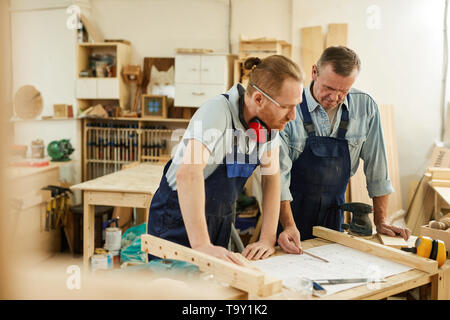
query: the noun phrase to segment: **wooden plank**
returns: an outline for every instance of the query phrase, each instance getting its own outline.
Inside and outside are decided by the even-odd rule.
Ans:
[[[427,171],[431,173],[432,180],[450,180],[450,168],[434,167],[431,167],[427,168]]]
[[[398,236],[394,237],[378,233],[377,235],[383,245],[399,249],[404,247],[408,247],[408,243],[401,237]]]
[[[419,270],[410,270],[410,271],[392,276],[387,278],[387,283],[376,283],[370,289],[365,285],[352,288],[325,297],[326,299],[333,300],[352,300],[356,299],[361,300],[377,300],[386,298],[418,287],[430,283],[430,279],[432,276]]]
[[[347,46],[347,39],[348,25],[344,23],[345,24],[330,24],[329,23],[328,30],[326,37],[326,43],[325,48],[327,48],[331,46]]]
[[[150,207],[150,203],[152,198],[152,194],[137,193],[121,192],[117,192],[87,191],[86,189],[85,193],[89,202],[97,205],[114,206],[129,207],[131,203],[135,208],[146,208]]]
[[[427,224],[430,220],[433,213],[434,205],[434,193],[432,188],[429,183],[431,176],[430,174],[426,173],[423,177],[418,186],[416,190],[411,203],[407,212],[405,221],[407,226],[411,231],[413,235],[419,235],[420,230],[420,226]]]
[[[445,125],[444,132],[443,141],[448,142],[450,142],[450,103],[447,104],[447,109]]]
[[[301,28],[301,47],[302,67],[306,77],[305,80],[305,86],[309,84],[311,81],[312,66],[317,62],[324,49],[324,37],[322,33],[322,26],[316,26],[314,27]]]
[[[83,24],[91,39],[95,42],[103,42],[104,38],[96,24],[86,17],[85,15],[81,14],[80,16]]]
[[[395,191],[389,196],[388,211],[388,217],[399,210],[403,209],[401,188],[399,168],[398,157],[398,150],[397,137],[395,123],[394,107],[391,105],[380,105],[379,107],[381,123],[385,140],[386,153],[388,165],[389,174],[391,182]]]
[[[438,269],[437,261],[420,257],[414,254],[406,252],[379,244],[369,240],[364,239],[344,233],[322,227],[315,226],[313,229],[313,235],[318,237],[344,245],[370,254],[393,261],[412,267],[416,269],[430,273],[436,273]]]
[[[141,245],[142,251],[165,259],[175,259],[191,263],[197,265],[202,272],[206,272],[214,275],[214,277],[227,283],[231,286],[244,291],[263,297],[272,295],[281,291],[282,287],[281,280],[276,280],[270,279],[263,273],[259,271],[231,263],[192,249],[151,235],[142,235]]]
[[[434,179],[429,182],[429,184],[433,187],[438,187],[449,188],[450,186],[450,180],[434,180]]]

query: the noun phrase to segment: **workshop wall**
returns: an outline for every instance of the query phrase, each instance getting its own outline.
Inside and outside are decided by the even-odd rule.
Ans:
[[[434,141],[439,139],[443,39],[442,32],[444,1],[408,0],[348,0],[344,2],[337,0],[310,1],[306,0],[232,0],[232,20],[229,28],[229,0],[126,0],[90,0],[90,13],[105,38],[128,39],[132,44],[132,63],[142,63],[144,56],[173,57],[177,48],[208,48],[220,52],[228,52],[231,38],[231,53],[238,53],[239,34],[243,34],[249,38],[270,37],[285,40],[293,44],[293,59],[300,64],[300,28],[321,25],[325,33],[328,23],[348,23],[348,45],[357,51],[362,60],[362,71],[355,86],[370,93],[379,104],[394,104],[403,201],[406,210],[408,186],[410,179],[418,179],[426,167]],[[51,90],[43,89],[45,109],[43,114],[51,114],[49,107],[55,101],[64,99],[68,102],[74,100],[74,53],[70,31],[61,26],[67,19],[68,15],[64,9],[41,10],[33,12],[33,17],[29,17],[29,11],[16,11],[11,13],[13,45],[14,91],[23,82],[43,83],[55,85]],[[11,3],[25,3],[28,7],[32,1],[15,0]],[[33,0],[33,5],[39,2],[47,4],[55,1]],[[58,79],[63,81],[49,80],[50,76]],[[46,40],[37,42],[36,37]],[[72,1],[63,0],[67,5]],[[39,65],[36,61],[45,61]]]
[[[126,39],[132,42],[132,63],[142,63],[144,57],[148,56],[159,57],[171,57],[175,55],[176,48],[204,48],[211,49],[217,52],[229,52],[229,30],[231,31],[231,53],[238,53],[239,34],[243,33],[248,38],[271,37],[289,41],[291,36],[291,27],[290,16],[291,0],[246,0],[232,1],[232,15],[231,28],[229,29],[229,0],[172,0],[168,1],[156,0],[147,1],[137,0],[91,0],[91,13],[104,36],[111,39]]]
[[[395,124],[397,129],[398,149],[403,205],[407,210],[407,200],[408,184],[411,179],[420,179],[428,163],[434,141],[439,139],[440,125],[440,105],[443,50],[443,21],[444,1],[410,0],[350,0],[346,1],[332,0],[313,1],[303,0],[293,0],[292,22],[294,53],[299,54],[300,40],[300,28],[321,25],[325,33],[328,23],[348,23],[348,45],[358,53],[362,61],[362,70],[354,86],[367,92],[380,104],[393,104],[395,108]],[[379,25],[375,15],[378,9],[379,15]]]

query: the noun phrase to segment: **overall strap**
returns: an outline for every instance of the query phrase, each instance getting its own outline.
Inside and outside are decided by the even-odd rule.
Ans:
[[[315,129],[308,109],[306,99],[305,93],[303,90],[302,99],[302,104],[301,102],[300,107],[303,117],[303,124],[308,136],[315,136]]]
[[[348,111],[350,104],[350,96],[348,93],[347,98],[348,103],[347,106],[342,105],[342,109],[341,120],[339,124],[338,130],[337,137],[341,139],[344,139],[347,132],[347,129],[349,121],[349,111]]]

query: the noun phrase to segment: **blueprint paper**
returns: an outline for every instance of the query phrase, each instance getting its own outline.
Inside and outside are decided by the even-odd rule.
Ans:
[[[366,278],[372,279],[385,278],[397,274],[409,271],[413,268],[351,248],[338,244],[329,244],[305,250],[329,261],[329,264],[305,254],[298,255],[294,254],[286,254],[272,257],[262,260],[252,261],[253,264],[264,272],[277,278],[283,281],[285,287],[292,288],[295,277],[304,277],[312,280],[329,279]],[[362,285],[369,286],[369,288],[376,289],[381,283],[353,283],[349,284],[329,285],[323,285],[329,295],[344,290]]]

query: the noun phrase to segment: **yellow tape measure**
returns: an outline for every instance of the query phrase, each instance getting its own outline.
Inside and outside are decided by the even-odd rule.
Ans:
[[[430,237],[424,236],[419,236],[416,240],[414,248],[402,248],[403,251],[412,252],[422,257],[427,258],[438,261],[438,267],[442,266],[447,258],[447,254],[445,245],[444,241],[431,239]]]

